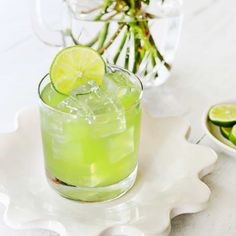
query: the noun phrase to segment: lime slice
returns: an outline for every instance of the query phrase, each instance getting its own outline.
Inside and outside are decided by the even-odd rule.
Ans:
[[[208,114],[209,120],[213,123],[220,126],[227,127],[232,127],[235,123],[236,125],[236,105],[232,104],[218,104],[220,105],[216,105],[211,108]]]
[[[236,125],[234,125],[229,135],[229,138],[231,142],[235,145],[236,145]]]
[[[229,136],[232,128],[230,127],[231,128],[225,127],[220,127],[221,134],[226,138],[229,139]]]
[[[94,80],[99,86],[102,82],[102,79],[105,73],[106,66],[104,61],[100,54],[94,50],[88,47],[80,46],[71,46],[73,47],[68,47],[59,52],[56,56],[51,66],[50,71],[50,78],[53,85],[56,90],[62,94],[69,95],[71,91],[75,89],[81,85],[86,83],[87,81]]]

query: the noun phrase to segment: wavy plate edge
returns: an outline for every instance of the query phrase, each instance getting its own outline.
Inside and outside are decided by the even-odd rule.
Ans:
[[[190,143],[187,139],[191,127],[189,123],[185,118],[178,117],[188,128],[186,134],[183,138],[188,144],[196,146],[196,145],[204,149],[209,152],[209,163],[205,167],[201,168],[196,175],[196,179],[208,193],[207,199],[196,203],[192,203],[187,206],[176,207],[172,207],[168,209],[169,213],[169,217],[168,224],[164,227],[162,232],[157,236],[166,236],[170,234],[171,228],[171,220],[176,217],[183,214],[190,214],[199,212],[205,209],[209,200],[211,193],[210,188],[202,180],[202,178],[213,172],[217,159],[217,155],[215,151],[211,148],[203,145],[195,144]],[[63,224],[58,221],[47,219],[39,219],[25,222],[21,223],[12,222],[9,217],[9,211],[11,204],[10,198],[5,191],[0,189],[0,203],[2,203],[5,208],[4,210],[3,219],[6,225],[14,229],[19,230],[39,229],[43,229],[53,231],[58,234],[64,236],[68,236],[66,229]],[[136,228],[129,225],[115,225],[103,230],[98,236],[109,236],[114,233],[121,232],[125,229],[129,230],[127,236],[155,236],[152,234],[145,234]],[[8,132],[0,133],[0,137],[6,135],[12,135],[20,130],[21,118],[25,113],[32,113],[38,110],[32,107],[26,107],[17,112],[14,121],[14,129]]]

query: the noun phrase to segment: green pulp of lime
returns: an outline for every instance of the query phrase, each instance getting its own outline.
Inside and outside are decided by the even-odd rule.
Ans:
[[[236,146],[236,105],[234,104],[218,104],[216,105],[212,106],[208,113],[208,118],[210,122],[219,128],[220,132],[220,134],[230,142],[232,142],[228,144],[233,147]],[[222,140],[221,136],[215,135],[221,142]]]
[[[86,83],[87,81],[94,80],[98,85],[102,84],[102,78],[104,75],[106,66],[104,60],[98,52],[91,48],[84,46],[80,46],[76,45],[78,46],[73,46],[65,48],[58,53],[52,63],[50,70],[50,78],[53,85],[56,90],[63,94],[69,95],[71,91],[81,85]]]
[[[217,125],[224,127],[232,127],[236,122],[236,105],[234,104],[219,104],[214,106],[210,109],[210,110],[208,115],[211,122]]]

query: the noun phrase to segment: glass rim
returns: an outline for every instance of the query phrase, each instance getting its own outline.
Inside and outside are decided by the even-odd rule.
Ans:
[[[113,65],[108,63],[106,66],[106,67],[111,70],[109,71],[120,70],[125,73],[134,78],[138,83],[140,87],[140,94],[136,102],[130,105],[128,108],[124,109],[125,112],[130,110],[134,107],[138,105],[141,101],[143,97],[143,90],[144,88],[140,78],[139,77],[128,70],[116,65]],[[44,102],[41,96],[41,94],[40,90],[43,82],[46,78],[50,77],[50,75],[48,72],[47,74],[43,76],[38,85],[38,96],[41,104],[47,108],[48,109],[54,112],[61,113],[61,114],[71,116],[76,118],[81,117],[83,118],[84,116],[83,115],[71,114],[67,112],[61,111],[53,107],[52,107]],[[100,114],[98,115],[94,116],[97,117],[107,116],[107,114]]]

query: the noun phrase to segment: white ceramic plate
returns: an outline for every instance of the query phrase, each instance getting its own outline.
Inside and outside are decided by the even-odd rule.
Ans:
[[[217,159],[214,151],[207,147],[192,144],[187,142],[186,137],[189,131],[189,126],[182,118],[153,118],[144,113],[143,117],[141,141],[139,170],[136,184],[126,195],[113,201],[104,203],[81,203],[62,198],[49,187],[44,176],[43,159],[40,136],[38,115],[36,110],[27,110],[20,113],[18,120],[18,128],[14,133],[0,135],[0,201],[6,205],[5,220],[8,225],[18,229],[29,228],[43,228],[55,231],[64,236],[109,236],[113,235],[132,236],[146,236],[167,235],[170,230],[170,222],[172,218],[180,214],[197,212],[206,207],[210,194],[209,188],[199,179],[211,172]]]
[[[203,125],[204,129],[208,136],[213,142],[221,151],[226,153],[230,155],[231,156],[236,157],[236,146],[231,143],[230,141],[223,137],[218,126],[214,125],[208,121],[208,113],[211,107],[215,105],[216,104],[212,104],[211,106],[207,108],[203,115]],[[220,103],[216,103],[219,104],[236,104],[236,101],[234,100],[227,100]]]

